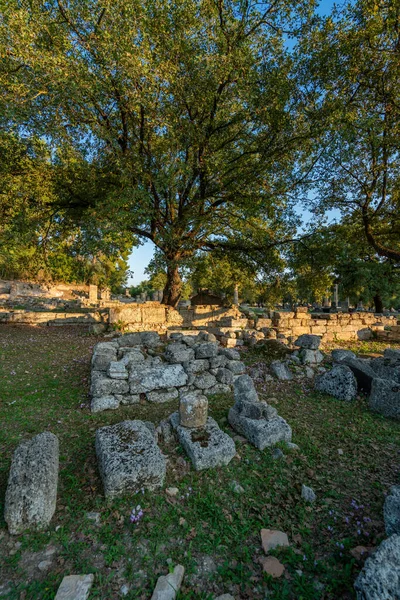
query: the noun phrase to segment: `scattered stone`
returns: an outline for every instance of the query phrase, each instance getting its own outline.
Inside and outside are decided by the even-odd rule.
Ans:
[[[340,455],[340,456],[344,454],[344,453],[343,449],[340,449],[339,447],[338,451],[338,455]]]
[[[217,423],[209,416],[204,428],[194,429],[190,429],[181,425],[178,412],[171,414],[170,420],[172,427],[176,431],[179,441],[193,464],[195,470],[201,470],[229,464],[236,453],[235,445],[232,439],[219,428]]]
[[[43,572],[47,570],[51,567],[52,563],[52,561],[50,560],[46,560],[39,562],[38,567],[39,570]]]
[[[374,554],[367,559],[362,570],[356,580],[354,585],[356,592],[357,600],[398,600],[400,596],[400,535],[393,535],[382,542]]]
[[[333,349],[331,353],[332,358],[333,362],[338,363],[340,363],[349,358],[357,358],[354,352],[344,349]]]
[[[274,578],[278,578],[282,576],[285,570],[284,565],[275,557],[270,556],[266,557],[262,557],[260,561],[263,568],[263,572],[270,576]]]
[[[390,380],[386,380],[377,378],[373,380],[369,400],[369,406],[372,410],[381,414],[387,417],[391,417],[396,419],[400,419],[400,384]]]
[[[200,428],[205,426],[207,421],[208,405],[207,397],[189,393],[181,397],[179,409],[180,425],[184,427],[193,428]]]
[[[169,487],[171,488],[166,488],[166,494],[171,497],[176,497],[179,493],[179,489],[175,487]]]
[[[321,340],[320,336],[308,334],[302,334],[293,344],[298,347],[313,350],[317,350],[320,346]]]
[[[389,536],[395,534],[400,534],[400,486],[392,486],[390,493],[385,499],[383,513],[384,511],[384,518],[386,534]]]
[[[275,377],[280,380],[289,380],[293,379],[293,376],[291,372],[288,368],[286,364],[280,361],[277,360],[270,363],[270,369]]]
[[[292,434],[291,428],[283,418],[278,416],[270,419],[263,419],[255,420],[241,415],[239,406],[236,404],[229,410],[228,417],[228,421],[236,432],[244,436],[256,447],[261,450],[274,445],[281,441],[290,442]]]
[[[93,521],[96,525],[100,524],[100,520],[101,516],[100,513],[96,512],[87,512],[86,514],[86,518],[91,521]]]
[[[214,600],[235,600],[235,598],[230,594],[224,594],[219,596]]]
[[[36,436],[29,441],[21,443],[14,452],[10,470],[5,498],[4,517],[9,529],[10,534],[17,535],[27,530],[42,530],[48,526],[55,511],[57,494],[59,459],[59,445],[58,438],[50,432],[45,432]]]
[[[357,394],[357,381],[351,369],[346,365],[341,364],[333,366],[332,370],[317,376],[315,380],[314,386],[316,390],[330,395],[336,398],[348,401],[353,400]]]
[[[230,484],[230,486],[233,492],[237,494],[241,494],[245,492],[244,488],[236,481],[232,481]]]
[[[174,436],[172,428],[170,423],[169,420],[165,420],[161,421],[157,429],[156,430],[159,438],[161,436],[164,442],[164,443],[168,444],[174,440]]]
[[[318,350],[313,350],[305,348],[302,348],[299,353],[299,356],[301,363],[306,365],[311,364],[315,365],[320,363],[324,360],[324,355]]]
[[[316,495],[313,489],[303,484],[302,485],[301,497],[307,502],[313,503],[316,499]]]
[[[94,580],[94,574],[88,574],[86,575],[69,575],[64,577],[59,587],[54,600],[87,600]]]
[[[262,529],[261,532],[261,541],[264,552],[268,555],[270,551],[278,547],[288,547],[289,543],[287,534],[278,530]]]
[[[172,573],[167,574],[169,575],[159,577],[155,588],[152,595],[151,600],[175,600],[177,594],[181,586],[183,580],[184,574],[184,567],[181,565],[177,565]]]
[[[121,595],[123,596],[127,596],[130,590],[129,586],[126,584],[125,584],[121,586],[120,591]]]
[[[286,442],[286,445],[288,449],[298,451],[296,450],[300,450],[300,447],[296,444],[292,442]]]
[[[234,385],[234,395],[235,401],[240,402],[240,401],[253,402],[255,403],[258,402],[258,395],[255,388],[253,381],[249,375],[244,374],[240,376],[235,380]]]
[[[166,470],[166,461],[155,441],[154,436],[144,422],[137,420],[132,421],[125,421],[112,426],[102,427],[96,431],[96,451],[100,474],[103,482],[105,497],[112,498],[123,495],[127,493],[138,493],[142,488],[152,490],[162,486],[164,481]]]
[[[272,458],[275,460],[279,460],[283,458],[285,456],[282,450],[278,448],[275,448],[272,453]]]

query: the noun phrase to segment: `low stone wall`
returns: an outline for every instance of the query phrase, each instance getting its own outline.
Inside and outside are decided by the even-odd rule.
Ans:
[[[391,326],[390,330],[378,330],[376,334],[377,335],[377,339],[383,341],[389,341],[387,342],[393,341],[400,342],[400,325],[395,324]]]
[[[304,334],[320,335],[323,343],[337,340],[341,341],[363,339],[370,339],[372,336],[371,332],[383,332],[386,326],[397,327],[397,318],[382,316],[367,312],[347,313],[308,313],[306,308],[300,307],[294,312],[273,312],[270,319],[259,319],[257,323],[257,329],[261,330],[270,327],[275,329],[278,335],[283,335],[287,337],[297,337]]]
[[[37,283],[15,280],[0,280],[0,300],[5,301],[12,301],[18,298],[43,298],[54,299],[58,298],[67,299],[72,299],[84,296],[88,296],[89,292],[89,285],[81,284],[69,284],[61,283],[55,284]]]
[[[29,311],[25,310],[17,310],[13,311],[0,311],[0,323],[7,324],[41,325],[52,326],[78,325],[90,328],[96,325],[103,326],[104,330],[108,323],[108,311],[72,312]]]

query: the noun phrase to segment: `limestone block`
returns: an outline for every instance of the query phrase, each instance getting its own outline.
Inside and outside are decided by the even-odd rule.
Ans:
[[[183,580],[184,574],[184,567],[181,565],[177,565],[174,569],[172,573],[170,573],[166,576],[160,576],[157,581],[157,583],[152,595],[151,600],[175,600],[177,594],[181,586]]]
[[[274,418],[267,420],[262,419],[258,420],[248,418],[241,415],[237,404],[229,410],[228,416],[228,420],[232,427],[241,435],[245,436],[249,442],[262,451],[267,447],[272,446],[281,441],[290,442],[292,437],[292,432],[290,426],[283,418],[278,416]]]
[[[397,382],[377,378],[372,380],[371,391],[369,399],[369,405],[372,410],[381,414],[387,417],[391,417],[396,419],[400,419],[400,384]]]
[[[124,421],[115,425],[103,427],[96,431],[96,441],[95,445],[99,469],[104,488],[106,498],[114,498],[128,493],[133,494],[138,493],[143,489],[154,490],[162,486],[165,478],[166,468],[166,461],[155,441],[153,434],[143,421],[135,420],[131,421]]]
[[[48,526],[55,511],[57,495],[59,456],[59,445],[58,438],[50,432],[45,432],[36,436],[29,441],[21,443],[14,452],[11,465],[5,499],[4,518],[12,535],[16,535],[28,530],[42,530]]]
[[[208,401],[206,397],[201,395],[191,393],[183,395],[180,399],[179,412],[181,426],[192,428],[200,428],[205,426],[207,421],[208,407]]]
[[[165,351],[165,358],[170,364],[175,364],[192,361],[194,358],[194,350],[185,344],[181,343],[174,343],[168,345]]]
[[[206,373],[201,373],[195,377],[194,381],[194,385],[199,389],[205,390],[206,389],[213,387],[217,382],[216,377],[210,373],[204,372]]]
[[[113,379],[119,379],[121,380],[128,379],[128,372],[125,365],[121,362],[116,361],[112,361],[109,366],[108,371],[108,376]]]
[[[99,376],[93,377],[93,371],[92,374],[92,378],[91,382],[90,393],[92,397],[96,397],[109,396],[117,394],[125,394],[129,392],[129,385],[127,381],[118,379],[112,379],[104,375],[103,377]]]
[[[386,534],[389,536],[395,534],[400,534],[400,486],[392,486],[390,493],[385,499],[384,508],[384,518]]]
[[[113,395],[107,395],[105,396],[93,397],[91,401],[91,412],[94,413],[101,412],[105,410],[114,410],[118,408],[121,401],[118,399],[122,396],[117,397]]]
[[[171,415],[170,420],[171,424],[174,429],[183,448],[193,464],[195,471],[227,465],[236,454],[236,449],[232,438],[220,429],[214,419],[209,416],[205,427],[200,429],[191,429],[181,426],[179,420],[179,413],[176,412]]]
[[[316,390],[330,395],[342,400],[351,401],[357,396],[357,381],[352,371],[348,366],[342,364],[333,366],[332,370],[322,374],[316,377],[314,385]]]

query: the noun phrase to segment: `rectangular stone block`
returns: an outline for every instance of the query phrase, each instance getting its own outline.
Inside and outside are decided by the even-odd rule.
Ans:
[[[58,590],[54,600],[87,600],[89,597],[89,593],[94,580],[94,574],[88,574],[86,575],[70,575],[64,577]]]

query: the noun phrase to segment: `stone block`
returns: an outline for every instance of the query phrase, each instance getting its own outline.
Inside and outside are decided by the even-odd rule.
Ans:
[[[194,382],[195,387],[199,389],[204,390],[208,389],[216,385],[217,381],[216,377],[210,373],[204,372],[206,373],[201,373],[195,377]]]
[[[376,378],[372,380],[371,393],[369,399],[369,405],[372,410],[385,416],[397,419],[400,419],[400,384],[394,381]]]
[[[165,576],[160,576],[157,581],[151,600],[175,600],[177,594],[181,586],[183,580],[184,574],[184,567],[181,565],[177,565],[172,572]]]
[[[21,443],[14,452],[9,475],[5,498],[4,518],[12,535],[16,535],[28,530],[43,530],[48,526],[55,511],[57,494],[59,459],[59,445],[58,438],[50,432],[45,432],[36,436],[29,441]]]
[[[183,427],[194,428],[200,428],[206,426],[208,411],[208,401],[206,397],[198,394],[189,393],[182,396],[181,395],[179,409],[180,423]]]
[[[190,459],[196,471],[211,468],[228,465],[236,453],[235,444],[231,438],[219,428],[217,423],[209,416],[205,428],[195,429],[190,429],[180,425],[179,412],[171,414],[170,422],[178,437],[179,441]]]
[[[165,358],[170,364],[175,364],[192,361],[194,358],[194,350],[185,344],[181,343],[174,343],[168,345],[165,351]]]
[[[214,342],[203,342],[205,343],[196,344],[194,347],[196,359],[212,358],[218,355],[218,344]]]
[[[395,534],[400,534],[400,486],[392,486],[390,493],[386,498],[384,504],[384,518],[386,534],[389,536]]]
[[[116,361],[112,361],[109,366],[108,371],[108,376],[113,379],[117,379],[122,380],[128,379],[128,372],[125,365],[121,362]]]
[[[342,360],[341,364],[347,365],[352,371],[357,381],[358,389],[365,391],[368,395],[371,390],[372,381],[377,375],[371,367],[367,360],[357,358],[347,357]]]
[[[236,404],[229,410],[228,417],[228,421],[236,432],[246,437],[251,444],[261,450],[274,445],[281,441],[290,442],[292,437],[292,432],[290,426],[283,418],[278,416],[268,420],[257,420],[248,418],[241,415],[239,408]]]
[[[278,379],[283,381],[284,380],[289,380],[293,379],[293,375],[286,364],[280,361],[277,360],[270,363],[270,369],[273,375]]]
[[[106,498],[112,498],[128,494],[135,494],[140,492],[142,488],[153,491],[163,485],[166,471],[166,461],[157,445],[153,434],[143,421],[135,420],[131,421],[124,421],[115,425],[103,427],[96,431],[96,441],[95,445],[99,469],[104,488]]]
[[[357,394],[357,381],[352,371],[348,366],[340,364],[333,367],[332,370],[322,374],[316,377],[314,385],[316,390],[330,395],[336,398],[348,401],[353,400]]]
[[[94,377],[92,372],[92,378],[91,382],[90,393],[92,397],[98,397],[109,396],[117,394],[127,394],[129,391],[129,385],[126,380],[112,379],[104,375],[103,377],[99,376]]]
[[[235,375],[240,375],[244,373],[246,368],[244,362],[232,360],[227,363],[226,367]]]
[[[400,535],[393,535],[382,542],[372,556],[366,559],[364,566],[356,580],[354,585],[356,592],[357,600],[398,600],[400,596]]]
[[[234,383],[234,394],[235,402],[258,402],[258,395],[255,388],[254,383],[251,377],[247,374],[243,374],[236,379]]]
[[[91,412],[94,413],[101,412],[105,410],[113,410],[117,409],[120,405],[120,400],[116,396],[112,395],[105,396],[93,397],[91,401]]]
[[[299,337],[294,343],[294,345],[298,347],[312,350],[316,350],[319,348],[321,341],[320,337],[316,335],[306,334],[304,334]]]

